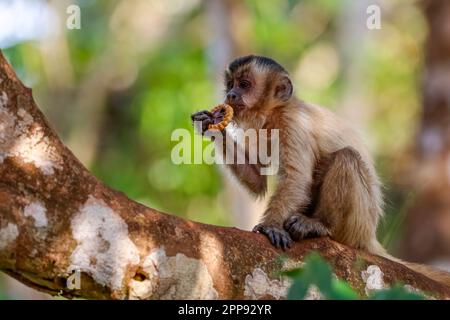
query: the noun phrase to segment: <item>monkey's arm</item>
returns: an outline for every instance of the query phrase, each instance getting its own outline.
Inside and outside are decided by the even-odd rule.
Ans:
[[[260,174],[261,165],[257,164],[250,164],[247,148],[240,146],[229,134],[225,129],[219,133],[216,132],[211,136],[215,143],[217,152],[222,155],[225,165],[230,169],[232,173],[248,191],[255,195],[260,196],[264,195],[267,189],[267,180],[266,176]],[[192,121],[201,124],[196,130],[203,135],[208,131],[208,126],[215,121],[214,115],[210,112],[205,110],[193,114],[191,117]],[[245,160],[243,164],[238,164],[238,154],[243,154]],[[226,160],[230,157],[229,161]]]
[[[267,190],[267,177],[260,174],[261,166],[260,164],[250,164],[248,153],[248,150],[238,144],[229,134],[225,129],[222,136],[223,137],[222,141],[215,140],[217,150],[222,150],[222,155],[226,166],[239,181],[245,187],[253,194],[257,196],[261,196],[265,194]],[[237,157],[238,152],[245,155],[245,160],[244,164],[238,164]],[[234,155],[232,159],[231,163],[227,164],[227,155]]]
[[[267,235],[273,244],[278,247],[284,247],[289,246],[291,240],[287,233],[283,228],[284,221],[293,214],[303,213],[310,201],[310,191],[312,182],[313,168],[315,161],[314,153],[311,145],[307,142],[313,140],[309,137],[304,138],[306,133],[297,128],[286,128],[282,134],[280,142],[280,150],[281,170],[279,177],[278,185],[263,216],[262,222],[255,227],[254,231]]]
[[[279,179],[277,188],[270,201],[264,216],[264,221],[276,224],[281,226],[285,219],[294,213],[303,213],[308,206],[310,201],[310,195],[313,176],[313,170],[316,160],[312,144],[313,138],[308,136],[308,133],[299,128],[288,128],[281,132],[280,141],[280,151],[281,171],[279,174]]]

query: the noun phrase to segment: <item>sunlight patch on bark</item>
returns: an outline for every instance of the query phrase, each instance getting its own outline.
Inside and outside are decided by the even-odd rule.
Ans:
[[[42,228],[47,226],[48,222],[46,214],[46,209],[44,205],[40,202],[39,201],[35,201],[25,206],[24,211],[24,216],[33,218],[34,222],[34,226],[37,228]]]
[[[245,280],[245,284],[244,295],[251,299],[259,299],[266,296],[271,296],[276,299],[281,299],[287,297],[287,292],[291,284],[290,280],[286,278],[280,280],[276,279],[270,279],[264,271],[260,268],[255,268],[251,274],[246,276]]]
[[[218,298],[218,294],[214,287],[212,278],[204,262],[198,259],[187,257],[186,255],[179,253],[174,256],[167,256],[164,248],[158,248],[150,253],[145,259],[142,265],[142,271],[148,279],[141,281],[131,279],[130,286],[130,299],[196,299],[209,300]]]
[[[19,234],[19,233],[18,229],[16,225],[12,223],[8,223],[5,227],[0,229],[0,250],[2,250],[8,246],[11,243],[15,241]]]
[[[37,168],[41,170],[43,174],[48,175],[53,174],[55,168],[60,169],[62,160],[56,152],[54,147],[50,144],[49,139],[45,135],[42,127],[34,125],[34,119],[29,113],[19,106],[17,116],[10,112],[7,107],[9,102],[7,94],[3,91],[0,95],[0,164],[8,157],[17,157],[25,163],[31,163]]]
[[[140,260],[138,249],[129,237],[128,227],[121,217],[105,204],[103,201],[90,196],[84,205],[71,221],[72,234],[78,244],[71,256],[71,263],[67,271],[70,273],[76,270],[87,273],[92,276],[94,280],[101,284],[109,287],[121,296],[125,294],[123,288],[123,281],[128,266],[139,264]]]

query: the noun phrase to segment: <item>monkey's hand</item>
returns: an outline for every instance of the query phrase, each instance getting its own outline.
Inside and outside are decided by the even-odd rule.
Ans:
[[[287,219],[284,223],[284,228],[289,234],[291,238],[295,241],[303,239],[310,237],[317,237],[330,236],[330,232],[319,220],[302,215],[293,215]]]
[[[291,236],[290,238],[289,233],[284,230],[283,229],[272,226],[266,225],[262,223],[260,223],[254,227],[252,231],[258,233],[260,233],[266,235],[272,244],[273,245],[278,248],[282,248],[284,250],[291,247],[292,241]]]
[[[207,131],[210,124],[217,124],[223,121],[225,116],[225,110],[221,109],[214,112],[213,113],[207,110],[205,110],[195,113],[191,115],[191,119],[194,124],[195,127],[199,134],[203,134]]]
[[[212,113],[207,110],[203,110],[195,113],[191,115],[191,119],[193,123],[195,128],[198,132],[198,133],[202,135],[207,131],[210,124],[214,124],[214,118]]]

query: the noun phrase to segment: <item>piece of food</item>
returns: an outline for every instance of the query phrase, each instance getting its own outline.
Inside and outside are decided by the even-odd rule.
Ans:
[[[213,114],[222,114],[223,112],[223,117],[221,121],[217,123],[211,124],[208,125],[208,129],[211,130],[215,130],[222,131],[231,121],[233,117],[233,110],[231,106],[227,104],[220,104],[211,110],[212,115]]]

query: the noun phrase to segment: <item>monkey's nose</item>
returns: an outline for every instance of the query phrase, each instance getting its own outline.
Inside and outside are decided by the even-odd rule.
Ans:
[[[237,99],[237,95],[233,92],[229,92],[227,95],[227,100],[232,103],[236,101]]]

